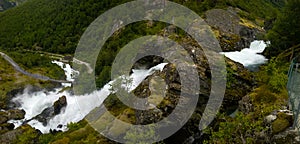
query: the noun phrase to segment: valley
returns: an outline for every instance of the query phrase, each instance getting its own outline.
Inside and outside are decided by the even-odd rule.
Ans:
[[[298,25],[298,18],[300,2],[296,0],[287,1],[283,0],[276,1],[270,0],[226,0],[222,1],[216,0],[190,1],[172,0],[192,10],[204,19],[223,52],[212,50],[206,51],[183,29],[167,23],[149,20],[132,23],[119,29],[108,38],[97,57],[95,65],[74,56],[82,35],[94,20],[106,11],[118,5],[129,1],[105,0],[101,1],[91,0],[86,1],[72,0],[27,0],[18,6],[0,12],[0,143],[114,143],[121,142],[111,138],[116,137],[130,143],[145,143],[159,138],[159,134],[165,130],[172,131],[172,125],[182,125],[173,135],[155,143],[297,143],[300,135],[293,127],[294,117],[289,106],[289,96],[286,88],[288,81],[288,73],[291,59],[299,55],[299,37],[296,36],[300,29]],[[170,47],[166,49],[168,53],[160,56],[150,55],[133,62],[128,75],[121,75],[115,79],[111,78],[118,54],[132,41],[147,35],[155,35],[159,37],[167,38],[179,44],[183,48]],[[214,102],[222,101],[217,113],[206,129],[199,129],[199,122],[208,117],[205,112],[213,96],[221,91],[222,87],[214,88],[214,72],[219,72],[226,75],[217,75],[223,80],[217,79],[220,83],[226,78],[224,97]],[[173,63],[169,60],[174,53],[188,54],[193,63]],[[190,105],[181,105],[193,100],[193,93],[197,94],[197,101],[190,102],[196,104],[193,112],[183,108],[172,120],[167,119],[180,107],[194,107]],[[186,74],[194,70],[198,73],[199,90],[195,92],[191,90],[194,85],[192,79],[184,79]],[[219,63],[211,63],[208,57],[215,59],[223,57],[226,71],[213,67]],[[122,125],[117,120],[133,125],[150,125],[144,132],[127,125]],[[146,49],[138,54],[149,53],[151,48],[156,48],[156,45],[142,43]],[[129,104],[145,104],[147,110],[133,108]],[[124,104],[122,97],[126,99],[133,95],[138,97]],[[166,123],[159,127],[150,127],[155,124],[166,119]],[[90,76],[94,79],[93,88],[87,80]],[[131,54],[123,57],[124,63]],[[186,122],[179,121],[185,116]],[[119,68],[122,74],[122,64]]]

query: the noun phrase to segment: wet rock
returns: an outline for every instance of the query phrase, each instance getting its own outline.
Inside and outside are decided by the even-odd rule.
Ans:
[[[43,112],[33,118],[34,119],[38,120],[40,122],[45,126],[46,126],[48,122],[51,118],[55,116],[54,113],[54,108],[52,107],[50,107],[45,109],[42,111]]]
[[[7,106],[5,101],[0,101],[0,109],[6,109]]]
[[[63,96],[58,99],[58,100],[54,102],[53,106],[47,108],[43,110],[40,114],[29,120],[24,123],[26,123],[33,119],[35,119],[42,123],[45,127],[46,126],[50,119],[54,117],[56,115],[60,114],[60,113],[62,109],[62,108],[66,107],[67,103],[66,97],[64,96]]]
[[[67,104],[66,96],[61,96],[63,97],[60,97],[58,101],[55,102],[53,106],[54,108],[54,114],[56,115],[60,113],[62,108],[66,106]]]
[[[63,126],[64,125],[60,124],[56,127],[58,128],[62,128]]]
[[[25,88],[17,88],[19,89],[14,89],[6,93],[8,94],[6,94],[7,100],[10,100],[17,95],[23,93],[24,89]]]
[[[66,56],[62,58],[64,59],[62,60],[72,61],[73,59],[73,57],[71,56]]]

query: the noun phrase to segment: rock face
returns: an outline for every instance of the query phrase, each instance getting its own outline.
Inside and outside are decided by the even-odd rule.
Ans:
[[[45,127],[47,125],[48,121],[56,115],[60,114],[60,113],[62,109],[62,108],[66,107],[67,103],[66,98],[66,96],[63,96],[58,99],[58,100],[54,102],[53,106],[47,108],[43,110],[40,114],[29,120],[27,122],[33,119],[35,119],[42,123]]]
[[[256,25],[251,23],[251,25],[247,24],[243,21],[240,18],[237,13],[240,10],[229,7],[227,10],[219,9],[214,9],[210,10],[205,13],[205,19],[208,24],[214,29],[216,35],[220,42],[223,51],[235,51],[240,50],[244,48],[249,48],[250,44],[255,38],[258,33],[263,33],[264,31],[258,27],[254,27]]]
[[[1,111],[0,114],[0,134],[4,133],[10,130],[13,130],[14,128],[14,124],[8,123],[6,123],[10,120],[19,120],[24,119],[25,113],[25,111],[23,110],[15,109],[11,109],[6,111]]]
[[[176,68],[174,64],[169,64],[165,66],[162,72],[156,72],[152,75],[145,79],[134,91],[135,95],[139,97],[149,97],[153,94],[155,95],[155,91],[151,90],[151,83],[159,83],[152,79],[155,79],[155,77],[160,77],[164,79],[166,86],[165,92],[166,90],[165,96],[159,105],[155,108],[151,110],[145,111],[137,111],[136,114],[137,124],[145,124],[154,123],[159,121],[168,116],[174,110],[178,103],[180,97],[181,91],[181,82],[180,77]],[[196,52],[194,59],[202,63],[196,63],[196,67],[198,71],[199,75],[200,83],[200,88],[198,101],[196,109],[190,120],[176,133],[166,140],[166,142],[171,143],[181,143],[187,140],[197,141],[201,139],[200,133],[197,125],[201,119],[201,116],[206,106],[210,93],[210,79],[211,75],[209,67],[204,55],[197,47],[191,47],[190,44],[182,43],[186,46],[186,50],[190,51],[194,50],[195,54]],[[252,89],[253,83],[253,78],[247,70],[243,66],[232,61],[226,58],[228,68],[231,72],[231,78],[237,80],[233,81],[230,81],[230,85],[227,85],[228,89],[226,91],[221,111],[226,111],[229,109],[236,109],[238,106],[238,102],[244,96]],[[186,64],[184,69],[189,69],[189,64]],[[151,100],[155,102],[160,100]],[[151,106],[151,102],[149,102],[149,106]]]

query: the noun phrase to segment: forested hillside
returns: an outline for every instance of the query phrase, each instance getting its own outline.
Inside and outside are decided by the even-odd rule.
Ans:
[[[201,90],[196,109],[189,121],[178,131],[173,135],[160,143],[198,142],[215,143],[269,143],[273,142],[284,143],[286,139],[293,140],[290,136],[274,137],[279,135],[293,124],[291,116],[279,111],[287,105],[288,94],[286,88],[289,61],[285,61],[287,57],[293,57],[289,53],[280,58],[276,57],[281,52],[300,43],[299,34],[299,16],[300,0],[291,0],[286,4],[287,0],[171,0],[190,8],[206,20],[208,19],[207,11],[214,9],[223,17],[234,16],[239,29],[237,33],[222,32],[220,27],[211,26],[214,33],[220,43],[223,50],[225,46],[231,47],[228,51],[239,51],[246,47],[241,47],[238,42],[246,40],[242,37],[251,37],[251,41],[258,39],[262,39],[271,41],[266,53],[270,58],[266,64],[258,68],[257,72],[251,72],[242,65],[226,58],[227,66],[227,74],[226,93],[220,110],[215,119],[207,129],[199,131],[198,127],[199,121],[202,117],[210,91],[211,79],[211,74],[207,61],[196,42],[181,29],[172,27],[168,24],[161,22],[143,21],[130,24],[116,32],[107,40],[98,56],[95,71],[95,77],[98,90],[110,81],[110,72],[113,60],[123,46],[133,40],[146,35],[157,35],[166,36],[184,46],[194,60],[200,62],[195,65],[201,78]],[[19,6],[0,12],[0,52],[4,52],[26,70],[33,73],[39,73],[57,79],[64,79],[63,70],[50,62],[54,60],[60,60],[66,63],[71,61],[79,39],[91,22],[104,12],[114,7],[132,0],[27,0]],[[39,131],[26,124],[16,129],[8,121],[13,119],[5,112],[10,110],[8,106],[10,100],[24,89],[28,85],[38,87],[36,91],[43,89],[53,89],[60,86],[58,84],[30,78],[15,71],[9,63],[0,57],[0,104],[1,108],[0,115],[0,142],[25,143],[116,143],[100,135],[85,119],[75,123],[71,122],[65,125],[69,130],[50,129],[49,133],[43,134]],[[164,70],[147,77],[133,92],[140,96],[148,96],[152,91],[147,88],[152,78],[157,76],[166,78],[168,82],[166,87],[170,89],[170,95],[158,106],[157,111],[164,111],[166,115],[172,112],[177,103],[178,98],[173,98],[179,95],[181,86],[180,79],[175,68],[171,64],[166,66]],[[123,121],[134,123],[138,114],[143,117],[139,120],[151,123],[162,113],[143,112],[139,113],[123,104],[115,95],[111,94],[103,103],[108,110]],[[117,134],[124,130],[130,143],[138,143],[140,139],[144,139],[153,135],[151,130],[147,133],[128,133],[126,128],[114,129]],[[74,96],[71,86],[63,88],[56,95]],[[265,118],[271,114],[279,117],[275,120],[266,122]],[[156,61],[150,58],[137,63],[141,65]],[[54,128],[64,127],[61,124]],[[52,105],[57,107],[57,101]],[[68,98],[64,103],[69,103]],[[52,92],[47,91],[45,95]],[[210,14],[210,18],[215,16]]]
[[[78,41],[85,30],[93,20],[107,10],[120,4],[130,1],[131,0],[104,0],[100,1],[94,0],[83,1],[77,0],[28,0],[26,3],[0,14],[0,32],[0,49],[4,49],[9,51],[18,49],[22,50],[27,49],[37,51],[44,51],[63,54],[73,54],[76,48]],[[174,2],[184,5],[201,15],[206,11],[213,8],[221,8],[225,9],[230,6],[242,9],[239,13],[240,16],[255,22],[262,27],[269,21],[275,19],[279,10],[278,8],[282,5],[281,1],[274,2],[266,0],[249,0],[217,0],[191,1],[174,0]],[[133,39],[150,34],[157,34],[168,25],[161,23],[156,23],[151,27],[147,27],[146,21],[129,25],[120,33],[118,37],[111,37],[104,46],[105,51],[102,51],[99,55],[96,68],[97,82],[98,87],[103,86],[109,79],[108,74],[109,76],[111,64],[118,50]],[[179,35],[180,31],[177,32]]]
[[[13,8],[0,14],[0,48],[5,49],[15,49],[19,48],[24,49],[31,49],[59,53],[73,53],[76,47],[77,42],[87,26],[97,17],[102,13],[111,8],[118,5],[130,1],[128,0],[100,0],[102,1],[92,0],[83,1],[77,0],[29,0],[18,7]],[[245,0],[231,0],[213,1],[209,0],[199,1],[187,1],[175,0],[175,2],[185,5],[199,14],[201,14],[205,11],[212,8],[224,8],[229,6],[238,7],[244,11],[240,14],[253,20],[257,19],[259,17],[266,19],[274,19],[276,16],[276,7],[281,3],[274,3],[264,0],[253,0],[249,1]]]
[[[278,17],[278,18],[274,24],[274,26],[268,33],[267,38],[271,41],[272,45],[271,45],[266,53],[267,53],[271,56],[275,56],[287,49],[300,44],[300,39],[299,35],[300,31],[300,10],[299,5],[300,7],[300,1],[298,0],[289,0],[289,1],[283,11]]]

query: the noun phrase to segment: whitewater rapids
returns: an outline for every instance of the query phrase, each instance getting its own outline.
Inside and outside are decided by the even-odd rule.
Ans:
[[[250,66],[260,65],[265,63],[269,60],[262,55],[261,54],[265,49],[269,43],[270,42],[265,42],[261,40],[255,40],[250,44],[250,48],[245,48],[240,51],[228,52],[221,52],[221,54],[223,54],[230,59],[236,62],[238,62],[242,64],[246,67],[252,67]]]
[[[67,102],[67,106],[63,109],[62,109],[61,113],[50,119],[50,120],[45,127],[41,122],[36,120],[32,120],[28,122],[28,124],[44,133],[49,133],[50,129],[54,130],[53,129],[65,131],[67,130],[67,124],[73,122],[77,122],[83,119],[90,111],[99,106],[100,106],[107,97],[111,92],[111,84],[116,80],[113,80],[106,84],[102,89],[89,94],[81,95],[77,96],[73,95],[66,91],[60,92],[62,89],[71,85],[66,83],[60,88],[55,89],[52,91],[42,91],[30,93],[28,89],[24,90],[23,94],[18,95],[11,101],[21,103],[19,109],[23,109],[26,112],[24,120],[12,120],[8,122],[14,123],[16,128],[22,125],[23,122],[32,118],[41,113],[44,109],[52,106],[54,102],[58,100],[62,96],[66,96]],[[130,79],[132,79],[132,83],[129,88],[130,91],[134,89],[148,76],[152,74],[157,70],[162,71],[167,63],[162,63],[147,70],[133,70],[133,73],[130,75]],[[74,81],[74,77],[80,73],[71,68],[70,64],[66,64],[56,61],[51,62],[59,65],[65,72],[66,80],[70,81]],[[63,127],[58,128],[59,124]]]

